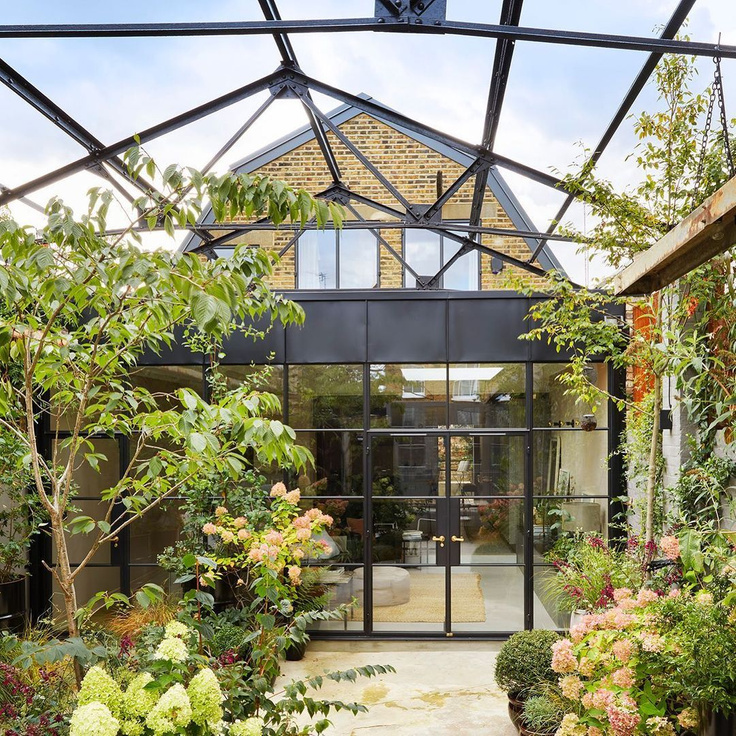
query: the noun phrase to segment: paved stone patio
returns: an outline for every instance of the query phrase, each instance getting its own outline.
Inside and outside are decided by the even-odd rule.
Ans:
[[[318,641],[310,643],[306,656],[301,662],[283,662],[283,676],[289,679],[321,674],[329,670],[339,670],[369,664],[390,664],[396,668],[396,673],[369,679],[360,679],[355,683],[326,683],[322,690],[323,697],[360,702],[369,707],[367,714],[335,713],[331,718],[334,726],[326,732],[329,736],[372,736],[380,734],[399,736],[515,736],[516,732],[508,719],[506,695],[496,688],[493,678],[495,658],[501,644],[493,642],[352,642]]]

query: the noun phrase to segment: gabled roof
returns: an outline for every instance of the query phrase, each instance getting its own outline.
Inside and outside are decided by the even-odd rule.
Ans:
[[[315,138],[314,133],[310,125],[306,125],[231,165],[231,169],[239,173],[251,173]],[[538,231],[497,168],[493,166],[489,170],[488,187],[517,230]],[[467,167],[474,161],[472,157],[435,140],[428,136],[416,133],[374,115],[373,117],[389,127],[439,153],[447,158]],[[327,117],[338,126],[362,114],[369,114],[353,106],[345,104],[327,113]],[[546,270],[556,270],[565,275],[565,271],[546,243],[538,257],[538,263]],[[188,251],[200,245],[201,239],[195,233],[190,233],[181,245],[181,250]],[[200,221],[208,224],[214,221],[211,208],[207,208]],[[533,238],[523,238],[532,254],[540,242]],[[359,97],[390,109],[364,93],[360,93]]]

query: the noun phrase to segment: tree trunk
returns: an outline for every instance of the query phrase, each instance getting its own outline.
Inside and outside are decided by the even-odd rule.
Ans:
[[[55,570],[57,578],[64,600],[64,612],[66,619],[68,637],[79,637],[79,626],[75,615],[77,611],[77,602],[75,585],[71,575],[71,567],[69,559],[66,536],[63,527],[63,520],[60,514],[51,514],[51,521],[53,536],[56,545],[57,561]],[[75,677],[79,686],[83,677],[83,672],[79,662],[75,657],[74,662]]]
[[[645,554],[648,555],[651,549],[654,536],[654,520],[658,456],[660,437],[660,413],[662,401],[662,376],[656,372],[654,378],[653,398],[652,437],[651,437],[646,495],[645,542]]]

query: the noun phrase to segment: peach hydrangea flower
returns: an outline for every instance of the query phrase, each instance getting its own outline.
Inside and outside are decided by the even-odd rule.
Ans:
[[[572,642],[568,639],[562,639],[552,644],[552,669],[556,672],[563,674],[576,671],[577,662],[572,651]]]
[[[630,599],[632,597],[632,593],[631,589],[623,587],[624,588],[618,588],[613,590],[613,598],[616,603],[620,602],[626,599]]]
[[[301,497],[301,493],[299,489],[295,489],[285,494],[283,498],[288,503],[295,505],[299,502]]]
[[[629,667],[622,667],[612,673],[611,679],[616,686],[627,689],[632,687],[635,683],[635,672]]]
[[[305,516],[306,516],[311,520],[317,520],[323,513],[317,508],[310,508],[305,512]]]
[[[311,529],[312,520],[306,515],[297,517],[292,521],[292,525],[297,528],[302,528]]]
[[[270,497],[281,497],[285,495],[287,491],[286,486],[281,482],[276,482],[272,487],[270,493]]]
[[[310,529],[304,528],[299,528],[296,532],[296,537],[298,541],[305,541],[311,538],[312,533]]]
[[[233,543],[235,536],[231,531],[224,529],[223,528],[220,532],[220,536],[223,541],[227,544]]]
[[[288,566],[288,575],[290,580],[293,584],[298,585],[301,581],[301,568],[297,566]]]
[[[265,542],[271,545],[279,545],[283,544],[284,539],[282,534],[275,530],[271,530],[265,534],[264,539]]]
[[[633,642],[628,639],[624,639],[615,642],[612,646],[612,652],[615,657],[623,663],[627,663],[630,659],[635,649]]]
[[[202,528],[203,533],[209,535],[213,535],[217,533],[218,529],[214,523],[209,522],[204,524]]]
[[[645,606],[655,601],[659,598],[658,594],[654,591],[646,588],[642,588],[639,592],[636,600],[638,606]]]
[[[216,517],[220,517],[228,514],[228,510],[226,507],[222,506],[218,506],[215,510],[215,515]]]
[[[680,556],[680,548],[679,539],[671,535],[663,536],[660,540],[659,547],[667,558],[671,560],[677,560]]]
[[[247,522],[247,519],[243,517],[238,517],[233,520],[233,525],[236,529],[240,529],[246,526]]]
[[[237,536],[239,540],[243,541],[247,539],[251,536],[247,529],[242,528],[237,531]]]
[[[571,700],[576,700],[578,699],[583,688],[583,684],[579,677],[573,675],[569,675],[559,679],[560,690],[565,697]]]
[[[697,713],[694,708],[686,708],[677,716],[678,724],[684,728],[693,729],[697,728],[698,724],[698,720]]]

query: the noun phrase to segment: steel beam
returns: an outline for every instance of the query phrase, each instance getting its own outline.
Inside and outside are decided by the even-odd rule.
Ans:
[[[8,24],[0,26],[0,39],[41,38],[98,38],[257,35],[280,33],[350,32],[367,31],[451,35],[485,38],[501,38],[531,42],[636,51],[669,53],[707,57],[736,58],[736,46],[635,36],[517,26],[512,28],[498,24],[488,24],[453,21],[436,21],[430,24],[372,18],[290,20],[286,21],[239,21],[172,23],[76,24]]]
[[[488,150],[493,150],[495,146],[495,140],[513,55],[515,41],[501,38],[497,40],[488,98],[486,109],[482,139],[482,146]],[[488,168],[479,171],[476,175],[469,219],[470,224],[475,225],[480,224],[485,194],[487,190],[488,174]],[[501,13],[501,25],[518,26],[520,19],[523,0],[504,0]]]
[[[620,126],[628,115],[635,101],[645,86],[663,55],[660,51],[650,55],[632,84],[619,107],[588,160],[584,165],[583,172],[588,173],[596,164]],[[684,23],[696,0],[681,0],[661,34],[661,39],[671,39],[675,37]],[[547,233],[553,233],[576,197],[572,192],[568,194],[548,227]],[[546,243],[543,238],[529,259],[531,263],[536,259]]]
[[[145,130],[134,136],[130,136],[87,155],[55,170],[0,194],[0,206],[49,185],[81,170],[119,155],[135,145],[145,143],[194,122],[268,88],[283,77],[283,71],[277,71],[267,76],[196,107]]]
[[[487,170],[490,166],[489,163],[480,159],[476,159],[442,194],[423,214],[422,219],[428,221],[432,219],[462,186],[469,178],[483,169]]]
[[[299,94],[301,100],[312,112],[341,142],[360,162],[406,210],[407,214],[413,219],[417,219],[416,214],[413,210],[412,206],[409,202],[369,159],[364,155],[356,145],[351,142],[348,138],[330,119],[319,110],[311,99],[301,94]]]

